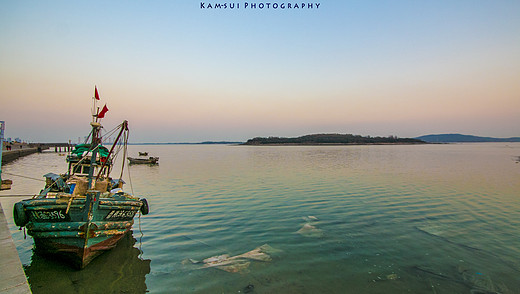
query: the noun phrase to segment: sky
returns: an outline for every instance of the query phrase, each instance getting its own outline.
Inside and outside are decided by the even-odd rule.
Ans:
[[[346,1],[320,0],[309,2],[271,0],[265,1],[198,1],[194,0],[152,1],[25,1],[0,0],[0,119],[6,122],[5,136],[32,142],[75,142],[87,135],[90,129],[92,99],[96,86],[100,95],[99,108],[106,104],[109,110],[102,122],[107,131],[124,120],[129,120],[131,142],[168,142],[245,141],[250,138],[272,136],[291,137],[317,133],[345,133],[358,135],[412,137],[430,134],[453,133],[500,137],[520,136],[520,1],[516,0]],[[228,7],[215,9],[217,3]]]

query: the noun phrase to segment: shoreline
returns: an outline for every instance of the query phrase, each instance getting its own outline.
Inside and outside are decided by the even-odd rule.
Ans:
[[[352,146],[375,145],[419,145],[438,144],[442,144],[440,143],[431,143],[425,142],[423,143],[307,143],[276,143],[256,144],[252,144],[244,143],[238,145],[240,146]]]

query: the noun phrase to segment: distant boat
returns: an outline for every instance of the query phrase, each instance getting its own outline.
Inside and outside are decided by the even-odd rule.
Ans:
[[[126,158],[128,159],[130,164],[149,164],[153,165],[158,164],[159,158],[159,157],[140,158],[136,158],[128,157]]]
[[[122,178],[114,179],[110,177],[114,161],[119,151],[126,153],[126,140],[128,136],[128,124],[126,120],[120,125],[117,137],[109,150],[101,144],[100,132],[102,127],[99,121],[107,110],[105,106],[101,112],[97,110],[91,123],[90,143],[76,145],[74,149],[66,159],[68,163],[68,171],[60,175],[50,173],[45,175],[46,181],[45,189],[31,199],[22,200],[14,205],[13,217],[16,225],[20,227],[26,227],[28,234],[33,237],[36,253],[51,254],[64,257],[77,268],[84,268],[98,255],[116,246],[119,240],[129,233],[134,222],[133,218],[139,211],[144,215],[148,214],[149,207],[146,199],[132,196],[122,190],[124,182]]]
[[[148,156],[148,152],[139,152],[139,156]]]

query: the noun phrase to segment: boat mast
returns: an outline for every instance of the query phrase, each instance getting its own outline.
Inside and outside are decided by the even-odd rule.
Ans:
[[[90,167],[88,177],[88,189],[92,189],[95,184],[93,180],[94,170],[97,165],[96,161],[98,150],[98,146],[101,142],[101,139],[99,135],[101,129],[101,125],[98,121],[99,108],[97,106],[97,101],[99,98],[97,91],[97,87],[96,86],[95,95],[93,98],[92,120],[91,124],[92,128],[92,137],[90,149],[92,152],[90,162]]]

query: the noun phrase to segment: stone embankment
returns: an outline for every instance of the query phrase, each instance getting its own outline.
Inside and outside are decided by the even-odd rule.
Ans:
[[[4,142],[2,153],[2,165],[13,161],[21,157],[25,156],[39,152],[42,152],[42,150],[49,149],[49,144],[35,144],[13,143],[8,143]]]
[[[2,158],[2,164],[5,164],[15,160],[21,157],[39,152],[37,148],[28,148],[24,149],[7,151],[3,151]]]
[[[35,153],[36,153],[40,150],[41,152],[41,148],[39,149],[37,145],[29,144],[9,144],[10,148],[8,149],[5,145],[2,151],[2,164],[5,164],[13,161],[21,157]]]

